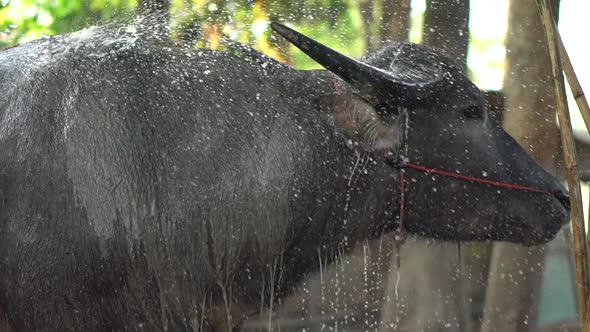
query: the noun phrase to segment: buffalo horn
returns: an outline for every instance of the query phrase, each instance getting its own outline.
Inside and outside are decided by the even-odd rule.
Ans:
[[[358,90],[365,99],[375,106],[383,106],[384,102],[390,101],[399,106],[412,106],[429,103],[431,98],[440,91],[440,87],[443,75],[439,75],[438,79],[432,81],[415,83],[400,82],[390,73],[381,69],[350,58],[282,24],[272,22],[271,26],[274,30],[293,44],[321,65],[338,76]]]

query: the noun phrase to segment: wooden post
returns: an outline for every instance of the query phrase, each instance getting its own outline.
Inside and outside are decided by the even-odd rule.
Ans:
[[[565,92],[565,87],[560,62],[559,48],[555,23],[548,0],[537,0],[541,17],[545,30],[548,47],[551,59],[555,93],[557,101],[557,109],[560,126],[561,137],[566,166],[566,170],[572,209],[572,219],[574,254],[576,269],[579,317],[583,331],[588,331],[589,327],[586,320],[588,300],[588,269],[586,236],[583,215],[582,199],[576,158],[577,157]]]
[[[410,28],[410,0],[384,0],[382,5],[383,7],[383,22],[380,30],[381,38],[381,43],[380,47],[387,46],[392,41],[407,41]]]
[[[465,64],[466,62],[469,38],[468,31],[470,4],[467,0],[452,1],[440,0],[430,0],[427,4],[424,21],[423,38],[423,44],[427,45],[436,49],[442,50],[448,55],[460,63]]]
[[[561,154],[559,130],[555,118],[555,96],[552,88],[546,83],[551,80],[550,61],[545,44],[538,41],[544,39],[544,31],[534,0],[512,0],[510,3],[505,44],[507,50],[503,84],[506,101],[506,110],[502,119],[503,128],[526,150],[530,157],[552,174],[557,175],[561,172],[559,161]],[[539,327],[539,310],[541,306],[543,278],[546,256],[558,248],[566,245],[563,236],[559,236],[549,244],[529,247],[505,242],[494,243],[492,253],[486,291],[484,311],[481,332],[501,331],[508,332],[538,331]],[[553,9],[558,7],[558,1],[552,0]]]

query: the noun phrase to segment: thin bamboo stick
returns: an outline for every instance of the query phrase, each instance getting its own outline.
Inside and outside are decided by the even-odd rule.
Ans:
[[[564,72],[569,84],[570,88],[579,110],[582,116],[588,133],[590,134],[590,108],[580,83],[578,79],[568,54],[560,35],[559,31],[556,30],[556,36],[557,36],[560,49],[560,53],[561,61]],[[588,323],[586,327],[586,332],[590,332],[590,303],[587,303],[585,318]],[[590,238],[586,235],[586,249],[590,248]],[[590,224],[590,213],[587,222],[587,224]],[[590,261],[586,263],[590,268]],[[588,295],[588,301],[590,301],[590,295]],[[590,210],[590,203],[587,208]]]
[[[571,212],[573,233],[574,257],[575,258],[579,316],[582,329],[586,332],[588,327],[586,318],[588,299],[588,266],[585,227],[583,217],[583,210],[580,183],[577,167],[577,158],[571,123],[567,106],[562,70],[560,65],[559,48],[557,41],[555,24],[548,0],[537,0],[538,5],[545,30],[548,47],[552,65],[552,74],[554,82],[557,109],[560,126],[561,137],[566,166],[566,170],[572,210]]]
[[[578,79],[568,54],[561,38],[561,36],[558,30],[556,30],[556,37],[557,37],[560,49],[560,54],[562,67],[569,84],[573,96],[584,121],[588,133],[590,134],[590,108],[580,83]],[[590,332],[590,303],[587,303],[585,317],[586,325],[584,328],[584,332]],[[590,248],[590,238],[586,235],[586,249]],[[588,295],[587,301],[590,301],[590,295]],[[590,213],[588,223],[590,225]],[[589,203],[588,209],[590,209],[590,205]],[[586,263],[590,266],[590,262]]]

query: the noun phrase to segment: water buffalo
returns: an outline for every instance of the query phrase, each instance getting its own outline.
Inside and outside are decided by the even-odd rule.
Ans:
[[[256,55],[240,56],[225,52],[194,49],[148,38],[123,28],[96,28],[36,41],[0,52],[0,295],[0,314],[15,331],[163,331],[226,329],[237,324],[244,315],[280,301],[306,273],[318,269],[318,257],[330,260],[364,238],[374,238],[398,229],[402,206],[404,231],[435,238],[458,240],[501,240],[535,244],[550,240],[569,218],[566,192],[556,179],[537,166],[489,114],[480,92],[448,58],[408,42],[388,47],[357,63],[278,24],[273,27],[311,55],[330,71],[299,71]],[[544,193],[502,187],[414,169],[402,171],[406,162],[482,179],[536,188]]]

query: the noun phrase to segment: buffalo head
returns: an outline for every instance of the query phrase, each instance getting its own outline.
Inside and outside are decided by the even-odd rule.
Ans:
[[[390,46],[361,61],[351,59],[283,25],[273,23],[273,28],[308,55],[348,84],[348,92],[338,95],[330,109],[333,122],[356,147],[373,153],[384,149],[409,162],[455,174],[478,178],[484,181],[468,181],[425,171],[406,169],[405,199],[407,203],[404,225],[409,232],[435,238],[458,240],[499,240],[535,244],[551,240],[560,228],[569,221],[569,200],[567,192],[557,179],[542,169],[502,128],[499,122],[490,112],[480,91],[450,59],[418,45],[407,43]],[[545,193],[540,193],[483,183],[487,181],[530,187]],[[393,199],[399,201],[399,187],[393,187]],[[388,172],[396,174],[400,171],[392,167]]]

